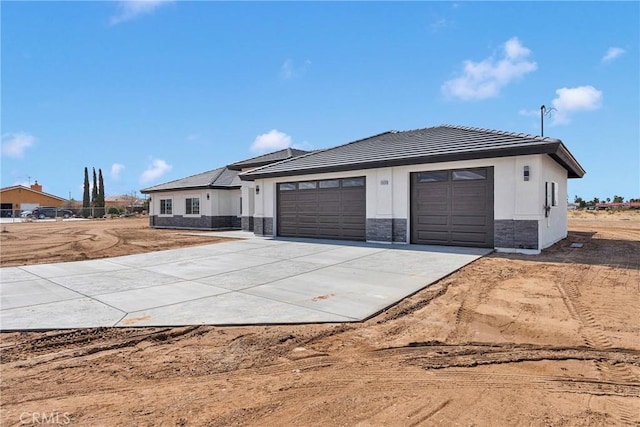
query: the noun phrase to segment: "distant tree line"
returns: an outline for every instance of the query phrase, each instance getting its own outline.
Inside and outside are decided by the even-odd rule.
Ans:
[[[82,216],[86,218],[87,216],[102,217],[105,213],[105,196],[103,176],[100,168],[97,176],[96,173],[95,166],[93,169],[93,186],[90,187],[88,168],[84,167],[84,180],[83,203],[83,211]],[[90,194],[90,188],[91,190],[91,197]]]
[[[625,203],[624,196],[614,195],[612,199],[608,197],[601,200],[599,197],[595,197],[591,200],[585,200],[577,195],[575,195],[574,199],[574,203],[578,205],[581,208],[585,208],[591,206],[595,206],[600,203]],[[627,202],[633,203],[634,202],[640,202],[640,199],[634,198],[630,198]]]

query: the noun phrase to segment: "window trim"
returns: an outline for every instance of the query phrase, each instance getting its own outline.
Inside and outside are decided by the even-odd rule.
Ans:
[[[200,197],[198,196],[186,196],[185,199],[185,216],[194,217],[200,217],[201,215],[201,208]],[[192,201],[197,200],[197,208],[198,212],[197,213],[193,213],[193,209],[194,205]],[[190,200],[191,202],[191,213],[188,212],[189,202]]]
[[[164,198],[159,199],[159,216],[170,217],[174,216],[173,215],[173,200],[174,199],[172,197]],[[167,214],[166,204],[167,206],[167,200],[169,203],[169,211]],[[165,211],[163,214],[163,206]]]

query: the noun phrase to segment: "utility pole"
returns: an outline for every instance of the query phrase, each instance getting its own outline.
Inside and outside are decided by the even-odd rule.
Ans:
[[[544,137],[544,116],[546,115],[550,116],[552,111],[557,111],[554,107],[547,109],[543,104],[540,108],[541,114],[540,112],[541,128],[541,137]]]

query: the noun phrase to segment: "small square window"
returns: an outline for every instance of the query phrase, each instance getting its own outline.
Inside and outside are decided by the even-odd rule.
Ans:
[[[279,184],[279,189],[282,191],[289,191],[296,190],[296,183],[281,183],[283,184]]]
[[[365,178],[363,177],[360,177],[356,178],[348,178],[342,179],[342,187],[360,187],[365,186]]]
[[[298,188],[301,190],[316,189],[317,185],[317,182],[315,181],[309,181],[307,182],[299,182],[298,184]]]
[[[435,182],[444,182],[448,181],[448,171],[434,171],[432,172],[422,172],[418,174],[418,182],[422,183]]]
[[[452,180],[456,181],[465,180],[486,180],[486,169],[469,169],[465,170],[454,170],[452,173]]]
[[[336,188],[340,187],[340,181],[336,179],[337,180],[329,180],[319,181],[319,187],[322,188]]]

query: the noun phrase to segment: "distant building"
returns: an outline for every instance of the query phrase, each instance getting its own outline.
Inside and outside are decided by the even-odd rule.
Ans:
[[[141,198],[132,195],[128,195],[115,195],[109,196],[105,198],[105,207],[106,211],[113,207],[117,208],[121,210],[125,210],[135,212],[141,212],[144,208],[144,204],[145,200]]]
[[[636,209],[640,209],[640,202],[627,202],[615,203],[611,202],[613,203],[600,203],[596,204],[596,209],[600,210],[609,209],[630,209],[628,208]]]
[[[2,217],[14,216],[25,210],[32,210],[37,207],[42,206],[56,207],[60,208],[64,207],[68,204],[68,200],[42,191],[42,185],[36,182],[29,187],[21,185],[11,186],[0,189],[0,208]]]

